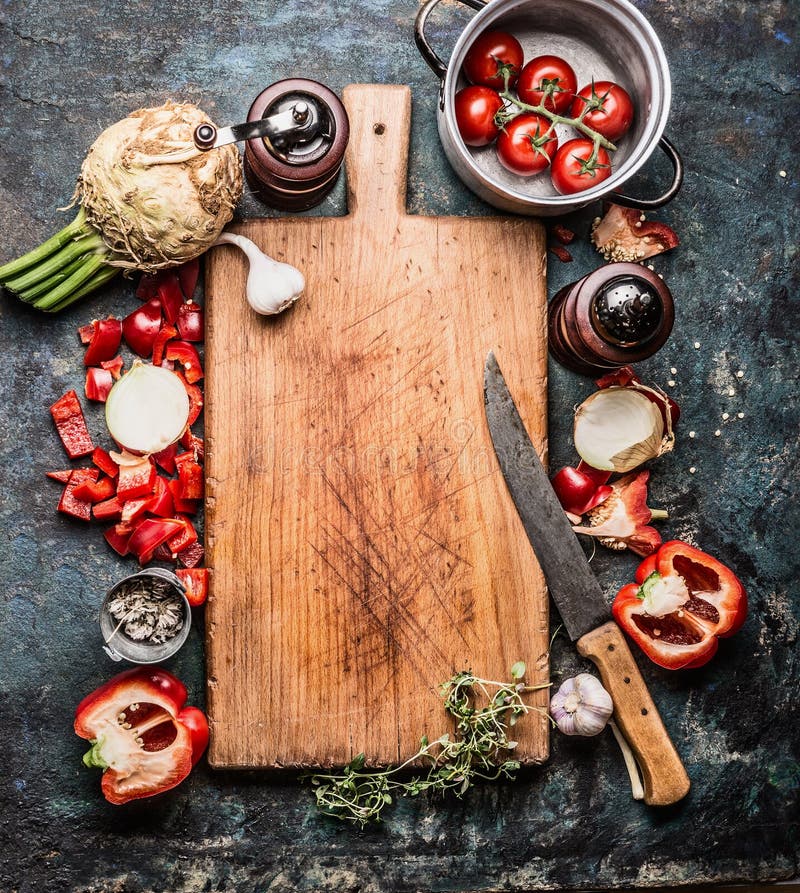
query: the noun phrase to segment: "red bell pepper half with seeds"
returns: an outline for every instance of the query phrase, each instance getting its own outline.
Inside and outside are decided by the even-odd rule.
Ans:
[[[652,661],[668,669],[694,668],[706,664],[718,650],[718,639],[730,637],[741,628],[747,613],[747,597],[742,584],[731,570],[715,558],[682,541],[669,541],[642,562],[636,572],[636,582],[623,587],[616,596],[612,609],[617,622]]]
[[[206,718],[197,707],[184,707],[188,693],[182,682],[165,670],[140,667],[120,673],[81,701],[76,710],[74,728],[77,735],[91,742],[92,748],[82,757],[85,766],[104,769],[101,787],[106,800],[116,805],[158,794],[175,787],[187,777],[207,746],[209,734]]]

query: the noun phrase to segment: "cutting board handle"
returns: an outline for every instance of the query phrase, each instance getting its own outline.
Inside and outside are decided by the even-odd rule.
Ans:
[[[349,215],[368,213],[378,227],[391,223],[405,214],[407,159],[410,127],[411,99],[410,87],[401,85],[372,85],[357,84],[347,86],[343,92],[343,100],[350,120],[350,136],[345,158]]]

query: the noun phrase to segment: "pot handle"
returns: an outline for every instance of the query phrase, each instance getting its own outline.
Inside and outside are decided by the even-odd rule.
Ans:
[[[418,13],[415,21],[414,32],[415,41],[419,51],[425,61],[434,73],[440,80],[444,80],[447,72],[447,66],[436,53],[428,41],[424,30],[429,15],[441,0],[427,0]],[[482,0],[458,0],[463,4],[477,11],[482,9],[487,3]]]
[[[662,137],[659,141],[659,145],[668,157],[673,167],[673,180],[668,189],[660,196],[654,199],[641,199],[617,193],[611,193],[607,199],[615,204],[644,211],[657,209],[665,205],[676,196],[682,185],[684,174],[684,169],[681,156],[675,147],[669,139]]]

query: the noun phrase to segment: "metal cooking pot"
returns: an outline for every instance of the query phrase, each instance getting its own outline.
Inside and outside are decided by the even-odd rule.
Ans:
[[[684,176],[679,153],[663,134],[670,107],[671,83],[666,57],[657,36],[643,15],[627,0],[490,0],[459,0],[466,5],[479,11],[459,36],[447,66],[429,44],[425,31],[428,16],[441,0],[429,0],[419,11],[415,25],[415,39],[422,56],[441,81],[437,114],[439,134],[447,158],[461,180],[482,199],[502,210],[525,215],[553,216],[566,214],[612,194],[614,203],[643,210],[659,208],[676,196]],[[454,95],[467,83],[460,71],[464,57],[477,36],[488,29],[502,29],[515,35],[522,45],[526,60],[542,54],[555,54],[568,60],[575,70],[580,88],[594,79],[615,81],[623,86],[634,100],[635,116],[631,130],[617,142],[618,148],[613,155],[614,172],[605,182],[578,194],[559,196],[546,175],[526,179],[510,173],[500,165],[493,145],[478,149],[467,147],[460,137],[454,114]],[[641,199],[615,192],[644,165],[658,144],[667,155],[674,170],[672,183],[662,195],[653,199]],[[572,129],[560,124],[556,129],[560,141],[576,134]]]

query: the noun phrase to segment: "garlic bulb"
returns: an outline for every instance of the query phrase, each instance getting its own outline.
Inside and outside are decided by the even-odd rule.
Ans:
[[[584,673],[575,677],[567,679],[552,698],[550,704],[550,712],[560,731],[568,735],[593,736],[603,731],[613,711],[613,703],[611,697],[598,679],[590,674]]]
[[[304,275],[296,268],[288,264],[276,261],[265,254],[249,239],[241,235],[230,233],[223,233],[213,245],[231,244],[240,248],[245,254],[249,263],[249,269],[246,290],[247,299],[253,310],[262,315],[276,315],[292,305],[301,295],[305,287]]]

